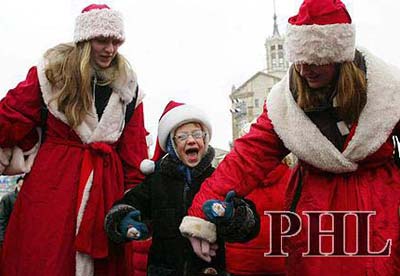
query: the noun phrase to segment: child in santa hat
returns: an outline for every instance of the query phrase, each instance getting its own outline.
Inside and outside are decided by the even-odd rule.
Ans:
[[[205,114],[195,106],[170,101],[166,107],[159,121],[157,143],[153,160],[146,160],[142,162],[141,169],[149,175],[142,183],[128,191],[121,200],[117,201],[107,215],[105,222],[107,232],[110,239],[117,243],[133,240],[144,240],[152,235],[152,243],[148,259],[148,275],[223,275],[224,261],[223,246],[211,245],[212,256],[209,263],[198,258],[193,252],[187,240],[180,234],[179,225],[182,218],[186,215],[193,198],[204,180],[211,175],[214,170],[211,163],[214,157],[214,150],[209,144],[212,133],[211,125]]]

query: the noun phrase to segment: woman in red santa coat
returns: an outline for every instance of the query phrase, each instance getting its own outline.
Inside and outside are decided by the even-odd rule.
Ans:
[[[30,70],[25,80],[12,89],[0,103],[0,154],[1,168],[6,174],[20,171],[29,172],[25,179],[25,184],[18,197],[8,228],[10,235],[5,236],[1,271],[3,275],[123,275],[121,270],[122,250],[117,250],[116,245],[109,244],[103,226],[104,217],[114,201],[122,197],[125,190],[142,181],[143,177],[139,169],[140,162],[147,157],[146,134],[143,119],[143,108],[135,74],[118,50],[125,38],[121,14],[105,5],[94,4],[85,8],[76,20],[73,43],[59,45],[47,51],[39,64]],[[39,142],[36,130],[43,123],[45,131],[44,141]],[[47,119],[42,123],[41,114],[46,114]]]
[[[299,158],[299,163],[290,180],[286,200],[287,209],[295,212],[302,218],[302,230],[296,235],[287,239],[289,255],[287,265],[288,275],[400,275],[400,171],[393,159],[392,134],[399,134],[400,104],[400,71],[364,49],[355,49],[355,30],[344,4],[338,0],[305,0],[296,16],[290,18],[286,40],[286,48],[289,60],[293,63],[287,74],[272,90],[267,100],[265,109],[247,135],[236,141],[232,151],[219,166],[214,173],[202,186],[181,226],[181,232],[190,237],[195,250],[200,256],[207,257],[207,249],[200,247],[207,244],[202,233],[197,231],[207,224],[206,217],[215,222],[219,233],[238,240],[246,240],[245,235],[255,235],[250,232],[237,233],[240,237],[229,236],[229,222],[238,222],[237,215],[249,219],[254,214],[250,207],[239,212],[231,212],[232,204],[225,202],[228,212],[214,214],[210,208],[210,199],[222,200],[229,191],[234,190],[238,196],[245,196],[256,187],[290,150]],[[391,249],[386,256],[354,256],[350,257],[330,256],[301,256],[308,251],[309,242],[307,217],[301,214],[305,211],[358,211],[377,212],[370,218],[369,233],[360,238],[368,239],[370,253],[387,248]],[[347,225],[345,251],[357,252],[355,223],[352,219]],[[327,252],[332,248],[331,239],[322,238],[321,249]],[[329,231],[332,227],[329,220],[324,220],[320,227]],[[213,237],[207,242],[215,242]]]

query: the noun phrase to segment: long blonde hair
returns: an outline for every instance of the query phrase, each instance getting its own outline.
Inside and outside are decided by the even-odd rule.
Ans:
[[[50,83],[59,91],[53,100],[57,100],[58,110],[65,114],[68,124],[74,128],[81,124],[84,118],[91,109],[93,99],[92,90],[92,78],[96,70],[91,64],[90,60],[91,54],[91,46],[90,41],[86,41],[76,44],[61,44],[47,51],[45,56],[49,62],[45,68],[45,74]],[[109,84],[120,76],[126,76],[129,65],[123,55],[117,54],[112,63],[111,68],[105,70],[110,70],[113,74],[106,74],[109,78],[103,81],[103,85]]]
[[[366,89],[367,85],[365,73],[360,69],[357,66],[354,62],[344,62],[339,65],[338,77],[336,83],[336,88],[337,92],[336,97],[338,114],[346,123],[350,124],[358,120],[360,114],[366,103]],[[293,74],[292,75],[297,94],[297,102],[301,109],[305,109],[316,106],[318,100],[307,84],[306,80],[301,77],[297,70],[292,70]]]

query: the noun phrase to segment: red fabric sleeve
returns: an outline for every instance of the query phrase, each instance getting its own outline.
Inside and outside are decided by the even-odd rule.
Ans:
[[[36,67],[32,67],[29,71],[25,80],[21,82],[13,89],[9,90],[5,97],[0,102],[0,147],[5,148],[17,145],[21,142],[23,142],[22,150],[27,150],[37,142],[38,137],[34,128],[41,123],[40,112],[42,104],[41,92]]]
[[[140,164],[142,160],[148,158],[148,149],[146,141],[146,136],[148,132],[146,130],[144,124],[143,103],[141,103],[134,111],[133,115],[125,127],[120,141],[118,150],[120,157],[122,161],[124,171],[125,191],[135,186],[140,183],[144,180],[144,176],[140,170]]]
[[[189,215],[205,218],[202,210],[202,206],[205,201],[211,199],[224,199],[225,195],[231,190],[235,190],[236,194],[243,196],[247,195],[261,183],[267,177],[268,173],[281,163],[281,161],[288,151],[274,131],[272,124],[267,115],[266,107],[255,124],[253,124],[248,134],[236,140],[232,150],[221,163],[211,177],[206,180],[202,185],[200,191],[197,193],[189,210]]]

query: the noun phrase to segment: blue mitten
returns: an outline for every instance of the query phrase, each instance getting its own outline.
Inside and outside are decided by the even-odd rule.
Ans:
[[[231,191],[229,192],[228,192],[224,201],[216,200],[209,200],[204,203],[202,207],[204,213],[208,220],[214,223],[220,222],[224,222],[229,220],[233,218],[234,212],[234,208],[233,199],[235,196],[235,191]]]
[[[139,240],[147,238],[148,234],[148,230],[147,225],[143,223],[138,221],[140,218],[140,210],[136,210],[129,213],[121,220],[119,228],[121,233],[125,236],[127,240]]]

